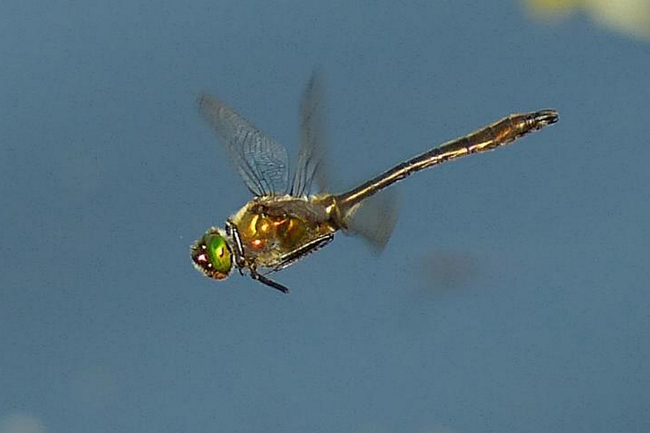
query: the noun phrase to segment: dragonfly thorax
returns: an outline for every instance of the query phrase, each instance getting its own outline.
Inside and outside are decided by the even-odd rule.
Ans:
[[[238,230],[246,258],[251,260],[261,267],[272,268],[283,262],[283,258],[320,237],[336,232],[337,228],[333,223],[327,210],[321,203],[309,198],[300,198],[288,196],[280,196],[258,197],[247,204],[234,215],[231,220]]]

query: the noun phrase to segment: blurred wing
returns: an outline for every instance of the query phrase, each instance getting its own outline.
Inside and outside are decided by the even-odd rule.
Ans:
[[[365,200],[352,209],[350,213],[346,216],[347,232],[356,235],[360,235],[371,247],[375,253],[380,253],[384,248],[390,238],[398,217],[398,210],[397,195],[394,189],[385,190]]]
[[[316,70],[312,75],[305,90],[300,108],[300,125],[301,137],[297,163],[291,187],[290,194],[297,197],[305,195],[309,193],[314,180],[316,180],[318,191],[324,191],[327,187],[327,181],[323,165],[324,153],[323,127],[322,108],[323,104],[320,73]]]
[[[244,182],[251,192],[257,196],[286,194],[288,181],[288,156],[285,147],[276,142],[256,128],[240,115],[216,98],[206,95],[201,95],[198,101],[201,113],[226,146]]]

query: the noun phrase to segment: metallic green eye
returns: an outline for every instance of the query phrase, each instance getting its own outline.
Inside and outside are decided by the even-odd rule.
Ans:
[[[217,271],[227,275],[230,271],[232,266],[231,253],[228,245],[223,237],[217,234],[209,237],[206,243],[207,243],[208,255],[211,263]]]
[[[192,257],[195,267],[209,277],[216,279],[225,279],[230,273],[232,269],[232,256],[230,248],[226,240],[217,228],[212,228],[207,231],[205,235],[194,244],[191,249]]]

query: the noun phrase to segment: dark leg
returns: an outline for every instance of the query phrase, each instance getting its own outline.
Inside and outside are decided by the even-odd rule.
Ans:
[[[287,267],[309,254],[325,246],[331,242],[334,237],[334,233],[329,233],[313,240],[306,244],[282,257],[280,264],[273,268],[272,272],[281,270]]]
[[[229,220],[227,220],[225,224],[226,233],[232,237],[234,241],[234,253],[235,263],[241,275],[244,275],[242,270],[245,266],[245,261],[243,248],[240,236],[236,225]]]
[[[331,234],[324,235],[308,243],[286,255],[282,259],[281,263],[271,270],[271,272],[275,272],[285,268],[300,259],[312,252],[325,246],[333,240],[334,234],[330,233]],[[258,273],[255,269],[251,269],[251,277],[260,282],[284,293],[288,293],[290,289]]]
[[[260,282],[266,285],[282,292],[286,294],[290,291],[288,288],[262,275],[258,273],[254,270],[251,270],[251,278]]]
[[[243,268],[247,267],[250,271],[251,278],[286,294],[290,291],[288,288],[258,273],[254,267],[255,266],[247,266],[240,235],[236,226],[232,221],[227,220],[225,225],[226,233],[232,237],[234,241],[234,255],[235,263],[241,275],[243,275]]]

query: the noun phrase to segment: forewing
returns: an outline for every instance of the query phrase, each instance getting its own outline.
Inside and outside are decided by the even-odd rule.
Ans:
[[[323,100],[320,73],[316,70],[310,78],[304,93],[300,108],[300,128],[301,136],[297,162],[290,193],[295,196],[302,196],[309,193],[314,180],[319,191],[325,191],[328,185],[323,165],[324,155],[324,143]]]
[[[288,182],[288,156],[285,147],[264,134],[231,108],[214,97],[203,94],[199,99],[200,112],[209,124],[215,131],[228,150],[242,179],[251,192],[257,196],[286,194]]]

